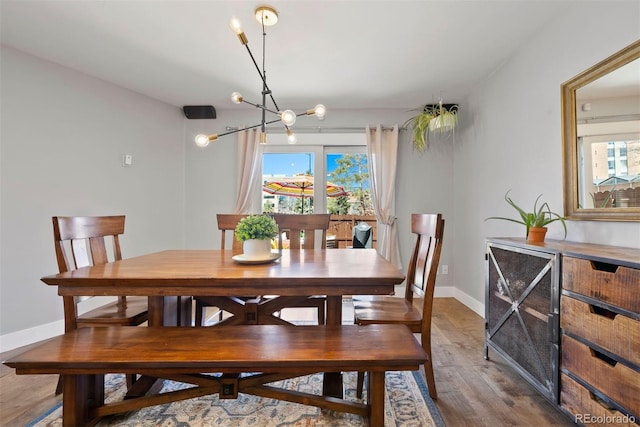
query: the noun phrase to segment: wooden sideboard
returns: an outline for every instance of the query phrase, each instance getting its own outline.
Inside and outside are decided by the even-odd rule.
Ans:
[[[579,425],[636,425],[640,415],[640,249],[551,240],[540,244],[529,244],[525,239],[509,238],[493,238],[486,241],[485,358],[490,347],[499,354],[539,391]]]

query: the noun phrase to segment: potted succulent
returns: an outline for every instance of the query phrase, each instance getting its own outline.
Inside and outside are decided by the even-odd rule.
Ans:
[[[248,259],[261,259],[269,256],[271,249],[271,240],[278,235],[278,227],[275,221],[271,216],[265,215],[250,215],[241,219],[238,223],[235,229],[235,238],[243,243],[243,248],[244,256]]]
[[[458,104],[443,104],[441,99],[438,104],[428,104],[416,115],[407,120],[402,126],[411,128],[414,147],[419,151],[425,151],[428,147],[428,142],[429,134],[435,132],[444,133],[454,130],[458,122],[458,118],[457,114],[458,108]]]
[[[562,224],[564,229],[564,236],[566,239],[567,231],[565,218],[558,214],[551,211],[547,202],[542,203],[538,206],[539,201],[542,196],[542,193],[536,198],[532,212],[527,212],[521,208],[508,196],[510,189],[505,195],[505,199],[509,205],[518,211],[521,219],[515,219],[503,217],[489,217],[484,220],[495,219],[505,220],[525,225],[527,241],[532,242],[543,242],[547,231],[546,225],[559,220]]]

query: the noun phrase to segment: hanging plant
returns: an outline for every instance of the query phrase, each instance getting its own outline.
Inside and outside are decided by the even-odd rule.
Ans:
[[[458,118],[457,114],[458,108],[458,104],[443,104],[442,100],[437,104],[429,104],[425,105],[421,112],[407,120],[402,126],[411,129],[414,148],[421,152],[425,151],[428,147],[429,139],[429,134],[437,132],[440,133],[453,132],[458,122]]]

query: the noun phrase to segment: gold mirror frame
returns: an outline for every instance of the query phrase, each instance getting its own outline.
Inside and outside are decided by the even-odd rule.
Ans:
[[[623,208],[583,208],[579,206],[579,178],[577,136],[576,91],[580,88],[640,57],[640,41],[637,41],[566,82],[561,85],[562,109],[563,168],[563,176],[564,214],[567,219],[576,220],[640,221],[640,208],[635,207]]]

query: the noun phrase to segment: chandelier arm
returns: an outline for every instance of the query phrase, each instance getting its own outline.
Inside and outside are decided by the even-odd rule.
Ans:
[[[246,103],[253,106],[253,107],[265,110],[276,115],[277,115],[281,114],[277,111],[272,110],[263,105],[258,104],[242,99],[242,101],[240,102]]]
[[[258,73],[263,83],[263,91],[270,96],[271,100],[273,103],[276,110],[280,110],[272,94],[272,92],[267,83],[265,74],[261,71],[259,66],[248,44],[248,42],[245,46]]]
[[[224,136],[236,133],[247,130],[253,129],[258,127],[262,127],[263,123],[259,123],[259,124],[248,126],[241,128],[232,129],[228,131],[223,133],[217,134],[218,137]],[[267,125],[275,123],[281,121],[278,119],[274,119],[276,120],[269,121],[263,124]]]

